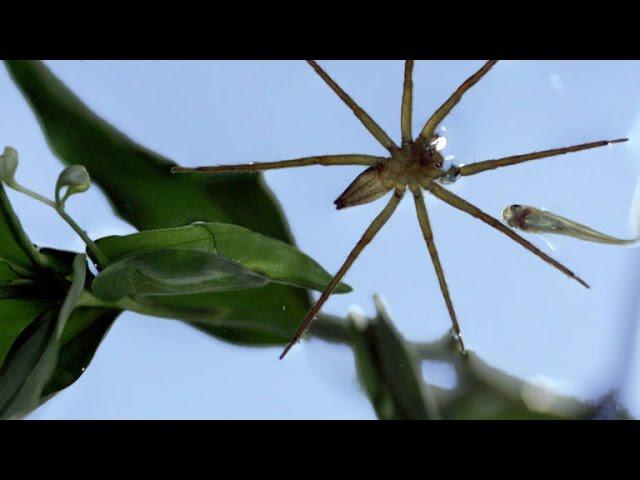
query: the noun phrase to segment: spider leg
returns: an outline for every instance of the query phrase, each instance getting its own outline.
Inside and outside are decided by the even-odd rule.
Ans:
[[[621,143],[629,140],[623,137],[623,139],[607,140],[581,144],[573,146],[518,155],[492,160],[488,160],[464,166],[460,168],[460,175],[465,176],[474,175],[482,172],[507,166],[514,165],[529,161],[581,151],[605,146],[616,143]]]
[[[414,62],[413,60],[405,60],[404,77],[401,118],[402,142],[404,144],[408,143],[412,141],[412,114],[413,92],[413,83],[412,79]]]
[[[433,234],[423,196],[419,188],[413,191],[416,210],[420,226],[439,282],[440,288],[446,304],[453,327],[453,330],[459,343],[462,352],[465,353],[465,347],[463,342],[460,328],[451,298],[444,273],[435,244]]]
[[[381,127],[336,83],[314,60],[306,60],[309,64],[316,72],[353,112],[365,127],[387,150],[392,151],[397,147],[393,141]]]
[[[196,172],[213,174],[239,172],[260,171],[317,165],[358,165],[371,166],[375,165],[385,158],[369,155],[349,154],[346,155],[339,155],[317,156],[288,160],[272,162],[256,163],[233,165],[210,166],[190,168],[176,166],[172,168],[172,173],[191,173]]]
[[[416,141],[423,143],[432,137],[435,131],[438,126],[450,112],[459,102],[464,94],[480,80],[497,62],[497,60],[489,60],[479,70],[466,80],[436,112],[429,118]]]
[[[352,250],[343,264],[324,290],[315,304],[306,315],[279,358],[283,359],[291,348],[293,347],[306,331],[311,323],[331,294],[363,250],[373,239],[379,231],[389,219],[397,207],[404,193],[396,190],[387,205],[377,217],[372,222],[356,245]]]
[[[532,244],[496,219],[485,213],[475,206],[433,182],[427,182],[423,187],[445,202],[457,209],[461,210],[476,218],[477,218],[503,233],[546,262],[553,266],[578,282],[588,289],[589,285],[572,271],[537,248]]]

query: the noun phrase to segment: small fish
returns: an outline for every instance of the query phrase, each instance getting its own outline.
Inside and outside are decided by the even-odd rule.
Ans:
[[[587,226],[575,222],[547,211],[541,210],[530,206],[512,205],[503,210],[502,216],[506,223],[513,228],[532,233],[548,233],[568,236],[588,241],[606,244],[617,245],[631,245],[640,241],[640,238],[630,239],[621,239],[613,237],[597,231]]]

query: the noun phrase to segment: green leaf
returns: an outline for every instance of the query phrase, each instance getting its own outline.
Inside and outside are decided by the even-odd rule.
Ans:
[[[6,299],[0,299],[0,368],[3,364],[6,356],[12,345],[18,337],[27,327],[30,324],[46,310],[52,307],[53,302],[44,300],[23,299],[17,298],[8,298]]]
[[[40,264],[40,259],[35,248],[28,238],[21,225],[11,206],[3,186],[0,181],[0,260],[8,264],[14,272],[18,273],[24,276],[30,276],[32,272],[38,268]]]
[[[127,296],[184,295],[209,292],[229,291],[259,287],[267,283],[268,279],[245,268],[241,265],[218,255],[200,251],[163,249],[128,256],[112,263],[95,278],[92,284],[92,292],[100,299],[111,302],[117,301]]]
[[[323,291],[332,278],[320,265],[295,247],[283,242],[235,225],[216,223],[197,223],[190,226],[175,228],[146,231],[126,236],[102,238],[96,242],[99,248],[113,261],[130,254],[164,248],[191,250],[219,254],[255,272],[265,276],[276,282]],[[340,284],[335,293],[344,293],[352,290],[348,285]]]
[[[21,280],[23,278],[15,272],[10,263],[2,261],[0,261],[0,286],[9,285]]]
[[[81,307],[74,310],[68,321],[60,341],[61,346],[55,370],[50,380],[42,393],[42,400],[49,399],[52,395],[74,383],[84,372],[93,358],[95,352],[115,320],[121,312],[117,310],[98,308],[91,308]]]
[[[439,414],[434,401],[430,399],[429,392],[423,383],[420,368],[415,353],[393,325],[380,300],[375,298],[377,313],[376,319],[370,320],[356,314],[351,315],[351,327],[353,346],[359,378],[379,418],[386,420],[438,418]]]
[[[44,247],[39,248],[39,252],[44,263],[48,267],[52,269],[60,275],[64,277],[72,276],[73,272],[73,262],[78,252],[75,252],[55,249]]]
[[[55,370],[60,346],[60,342],[66,323],[74,308],[83,289],[86,273],[86,256],[78,255],[74,262],[74,277],[68,293],[61,305],[48,308],[35,319],[19,336],[8,353],[0,371],[0,418],[13,418],[25,415],[39,405],[42,392]]]
[[[32,108],[54,153],[67,165],[77,164],[85,166],[94,182],[102,188],[119,215],[141,230],[190,225],[195,222],[219,222],[240,225],[273,238],[292,243],[292,239],[280,208],[259,174],[243,174],[208,176],[196,175],[173,175],[170,171],[175,163],[135,143],[88,109],[41,61],[6,61],[8,71]],[[219,311],[226,321],[236,321],[238,326],[233,328],[204,327],[210,333],[232,341],[255,344],[285,343],[310,307],[310,299],[306,290],[280,285],[269,285],[256,290],[196,297],[189,305],[192,310],[197,305],[208,312],[207,322],[220,318],[210,312]],[[163,298],[163,303],[178,305],[190,301],[189,296],[172,299]],[[260,330],[241,326],[261,324]],[[284,329],[286,334],[263,333]],[[253,305],[244,305],[248,294]],[[203,328],[201,323],[196,323],[197,328]]]
[[[186,319],[197,328],[230,342],[243,345],[278,345],[288,342],[295,327],[300,322],[307,310],[307,297],[287,295],[291,288],[280,284],[270,284],[261,288],[237,291],[180,296],[157,296],[152,298],[152,305],[157,308],[173,309],[175,312],[172,318]]]

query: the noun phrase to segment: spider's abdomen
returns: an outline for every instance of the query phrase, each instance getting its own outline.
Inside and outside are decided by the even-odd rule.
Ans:
[[[334,203],[338,209],[369,203],[381,197],[391,189],[383,183],[381,175],[381,168],[378,166],[373,166],[366,170],[356,178]]]

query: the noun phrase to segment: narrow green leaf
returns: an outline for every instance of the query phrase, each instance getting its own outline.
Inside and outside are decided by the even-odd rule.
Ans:
[[[0,286],[9,285],[17,281],[19,281],[23,278],[15,272],[10,263],[4,261],[0,261]]]
[[[221,255],[277,282],[322,291],[332,278],[320,265],[295,247],[283,242],[235,225],[215,223],[197,223],[190,226],[146,231],[126,236],[102,238],[96,242],[99,248],[113,261],[134,253],[163,248],[180,249],[213,253]],[[351,290],[348,285],[340,284],[335,293],[345,293]]]
[[[28,276],[31,272],[39,267],[40,258],[35,248],[28,238],[21,225],[11,206],[5,191],[4,187],[0,182],[0,260],[1,260],[11,265],[14,271],[18,271],[23,275]]]
[[[112,263],[95,278],[92,284],[92,291],[96,297],[106,301],[115,302],[127,296],[184,295],[209,292],[229,291],[260,287],[267,283],[268,279],[245,268],[241,265],[216,254],[198,251],[163,249],[128,256]]]
[[[430,419],[439,417],[437,406],[428,396],[429,392],[423,383],[420,368],[415,353],[393,325],[379,299],[375,298],[378,315],[372,321],[355,314],[351,316],[352,323],[351,327],[353,346],[359,378],[379,418],[387,420],[412,419]]]
[[[0,299],[0,367],[2,366],[5,358],[12,345],[18,337],[35,319],[52,306],[52,301],[14,298],[8,298],[6,299]]]
[[[48,308],[22,332],[9,351],[0,370],[0,418],[11,418],[20,417],[28,413],[39,405],[43,389],[53,374],[57,361],[60,345],[60,340],[67,321],[72,312],[83,289],[86,273],[86,256],[78,255],[74,262],[74,277],[67,296],[59,307]]]

